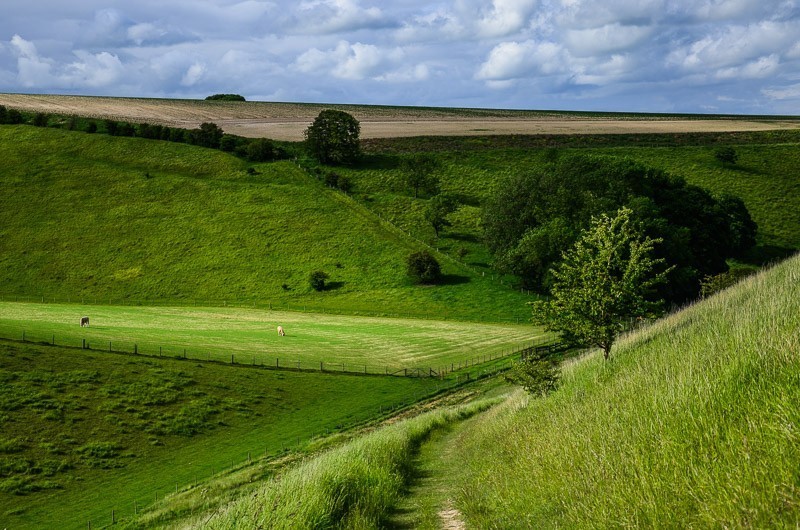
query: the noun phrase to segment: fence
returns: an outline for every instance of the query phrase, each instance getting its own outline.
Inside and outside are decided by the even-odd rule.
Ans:
[[[188,348],[166,345],[140,344],[136,342],[92,339],[80,338],[60,340],[52,333],[45,334],[41,332],[35,335],[22,329],[16,336],[6,330],[0,332],[0,338],[13,341],[125,355],[133,355],[154,358],[167,358],[262,368],[276,370],[338,374],[403,377],[430,377],[444,379],[455,375],[466,373],[471,369],[485,367],[494,363],[502,363],[521,356],[535,349],[557,344],[557,340],[551,337],[543,337],[529,343],[512,347],[507,350],[480,355],[472,355],[443,365],[422,367],[418,366],[375,366],[367,363],[313,359],[282,359],[278,357],[267,357],[263,354],[251,353],[210,351],[192,351]]]

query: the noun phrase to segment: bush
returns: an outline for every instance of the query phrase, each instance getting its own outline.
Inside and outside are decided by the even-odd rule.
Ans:
[[[319,291],[323,291],[326,285],[326,281],[329,277],[329,275],[323,271],[315,271],[310,274],[309,281],[310,285],[314,290]]]
[[[426,284],[432,284],[437,282],[441,277],[441,269],[440,265],[433,255],[424,250],[410,254],[407,259],[407,269],[408,275],[412,277],[417,283]]]
[[[359,141],[360,129],[360,124],[353,116],[343,111],[327,109],[322,111],[305,132],[306,148],[321,164],[354,164],[360,156],[360,145]]]
[[[528,393],[538,396],[544,396],[557,389],[560,377],[560,371],[557,363],[545,358],[543,354],[533,354],[512,364],[512,368],[505,376],[507,381],[522,386]]]
[[[92,134],[97,132],[98,126],[97,128],[97,124],[95,121],[91,121],[87,124],[85,132],[89,134]]]
[[[47,114],[39,112],[35,114],[32,122],[34,126],[41,127],[46,127],[48,124],[48,120],[49,118]]]
[[[734,149],[730,146],[726,146],[720,148],[716,150],[714,154],[715,158],[719,161],[724,165],[735,165],[738,160],[738,155]]]
[[[248,160],[255,162],[264,162],[273,161],[281,158],[281,151],[273,142],[265,138],[260,138],[249,142],[246,148],[245,155]]]

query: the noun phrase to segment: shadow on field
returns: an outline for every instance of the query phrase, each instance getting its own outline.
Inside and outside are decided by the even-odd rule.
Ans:
[[[326,291],[330,291],[337,290],[341,288],[345,285],[346,282],[340,281],[337,281],[333,282],[327,282],[323,290]]]
[[[470,277],[452,274],[446,274],[441,276],[439,283],[441,285],[459,285],[468,283],[471,281]]]

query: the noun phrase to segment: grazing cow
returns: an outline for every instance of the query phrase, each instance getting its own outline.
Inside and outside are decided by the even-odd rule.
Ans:
[[[88,327],[89,325],[89,317],[87,316],[83,316],[85,317],[81,317],[80,322],[80,326],[83,327]]]
[[[277,329],[278,335],[281,336],[285,336],[285,334],[284,330],[282,326],[278,326]]]

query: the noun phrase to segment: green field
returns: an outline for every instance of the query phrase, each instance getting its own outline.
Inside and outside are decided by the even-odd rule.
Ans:
[[[83,299],[149,305],[160,303],[221,306],[232,303],[314,308],[318,311],[438,317],[513,322],[528,315],[523,303],[531,298],[451,260],[443,260],[444,282],[434,287],[416,287],[406,275],[405,257],[422,245],[384,224],[361,205],[326,187],[289,161],[254,165],[255,174],[249,174],[246,162],[222,152],[187,145],[134,138],[120,138],[23,126],[1,126],[0,131],[0,157],[5,161],[0,183],[4,191],[0,199],[0,288],[5,296],[43,296],[65,302]],[[309,274],[318,269],[330,274],[329,287],[321,293],[309,287]]]
[[[112,508],[117,517],[131,517],[135,502],[140,509],[169,493],[251,458],[280,454],[285,448],[302,449],[312,437],[346,428],[383,415],[388,409],[417,401],[443,386],[435,379],[375,377],[284,372],[171,359],[156,359],[39,345],[0,341],[0,522],[7,528],[85,528],[89,520],[95,528],[110,522]]]
[[[330,370],[363,371],[375,374],[415,368],[435,369],[507,355],[514,349],[546,340],[549,336],[531,325],[487,324],[415,319],[397,319],[310,314],[249,309],[94,306],[0,302],[0,338],[23,339],[33,342],[43,342],[65,346],[82,347],[85,340],[90,348],[103,351],[135,352],[146,355],[185,356],[194,359],[230,362],[232,354],[237,363],[319,369],[321,361]],[[78,324],[81,315],[90,315],[90,327],[81,328]],[[286,330],[286,337],[277,336],[276,329],[279,324]]]

